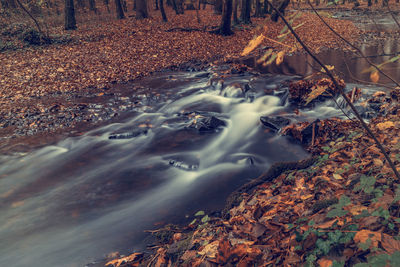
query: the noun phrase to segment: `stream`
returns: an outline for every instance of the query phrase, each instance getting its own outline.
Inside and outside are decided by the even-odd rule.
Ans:
[[[207,214],[216,214],[224,206],[226,197],[239,186],[257,177],[275,162],[304,159],[309,155],[301,146],[265,127],[260,121],[261,117],[281,116],[292,123],[344,116],[332,100],[317,104],[311,109],[305,109],[295,112],[295,107],[288,102],[288,82],[299,79],[298,75],[260,74],[246,71],[230,72],[228,66],[220,66],[200,71],[162,72],[139,81],[142,89],[128,97],[131,105],[127,105],[127,112],[120,121],[106,125],[96,129],[26,153],[11,153],[0,157],[0,266],[91,266],[114,250],[126,254],[145,248],[148,234],[143,231],[158,228],[166,223],[186,223],[193,219],[193,214],[200,210],[205,210]],[[370,93],[378,89],[366,86],[364,93]],[[350,90],[356,85],[349,83],[346,88]]]

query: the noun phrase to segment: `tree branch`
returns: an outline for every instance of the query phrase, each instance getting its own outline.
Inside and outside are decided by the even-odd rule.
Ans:
[[[343,89],[338,82],[331,72],[314,54],[308,47],[300,38],[279,10],[268,0],[268,4],[269,4],[279,16],[286,25],[296,39],[307,53],[324,69],[326,73],[329,77],[334,85],[350,107],[364,129],[368,134],[375,142],[378,147],[381,151],[394,173],[398,180],[400,180],[400,175],[397,170],[394,164],[387,153],[382,145],[362,118],[358,112],[355,107],[345,93]],[[311,4],[309,0],[308,3]],[[339,35],[342,39],[343,38]]]
[[[315,9],[314,7],[309,0],[307,0],[307,2],[313,10],[314,12],[325,25],[337,36],[347,44],[351,47],[356,50],[357,53],[361,56],[376,70],[384,76],[400,87],[400,84],[384,72],[377,66],[373,63],[363,54],[361,50],[352,44],[347,40],[339,34],[322,18]]]

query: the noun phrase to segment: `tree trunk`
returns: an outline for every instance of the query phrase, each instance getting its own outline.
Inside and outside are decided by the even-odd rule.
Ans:
[[[372,0],[368,0],[368,6],[372,6]]]
[[[64,26],[65,30],[74,30],[77,28],[76,23],[74,5],[73,0],[65,0],[64,15],[64,22],[65,22]]]
[[[263,11],[264,14],[268,14],[269,12],[269,6],[267,1],[265,0],[264,0]]]
[[[136,11],[137,7],[137,0],[133,0],[133,11]]]
[[[124,13],[121,2],[121,0],[115,0],[116,14],[117,19],[123,19],[125,18]]]
[[[159,5],[161,14],[164,22],[167,22],[168,20],[164,9],[163,0],[159,0]]]
[[[232,29],[231,31],[231,26],[232,6],[232,0],[224,0],[223,7],[223,11],[221,21],[221,25],[219,31],[220,34],[225,36],[233,34]]]
[[[97,14],[97,10],[95,0],[89,0],[89,10],[95,12],[93,13]]]
[[[145,0],[137,0],[136,18],[137,19],[139,19],[148,18],[147,1]]]
[[[158,0],[155,0],[155,10],[159,10]]]
[[[242,0],[242,8],[240,17],[241,23],[246,24],[251,24],[250,16],[251,4],[251,0]]]
[[[223,0],[215,0],[214,7],[214,14],[218,14],[218,15],[222,14],[223,5],[223,1],[222,3]]]
[[[238,0],[234,0],[233,3],[233,21],[234,25],[236,25],[240,24],[238,17]]]
[[[103,0],[104,4],[106,7],[108,13],[111,13],[109,6],[109,0]]]
[[[288,5],[290,1],[291,0],[283,0],[283,1],[279,3],[274,5],[280,12],[280,13],[284,14],[285,9]],[[275,12],[273,12],[271,16],[271,20],[275,22],[277,22],[279,18],[279,15]]]
[[[262,7],[261,9],[261,4],[260,0],[256,0],[255,7],[255,15],[253,16],[257,17],[261,17],[263,16]]]
[[[382,0],[382,7],[388,6],[388,0]]]

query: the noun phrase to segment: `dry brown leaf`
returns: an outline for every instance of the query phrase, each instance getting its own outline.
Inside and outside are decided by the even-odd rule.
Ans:
[[[400,251],[400,241],[394,239],[393,237],[386,234],[383,234],[382,247],[390,254],[392,254],[397,251]]]
[[[324,229],[330,228],[335,222],[336,220],[337,222],[337,219],[333,219],[333,220],[328,221],[321,224],[316,225],[315,228]]]
[[[106,263],[105,266],[110,265],[117,267],[121,265],[122,264],[126,263],[130,263],[136,260],[139,260],[143,255],[143,253],[134,253],[130,255],[129,256],[118,259],[113,260]]]

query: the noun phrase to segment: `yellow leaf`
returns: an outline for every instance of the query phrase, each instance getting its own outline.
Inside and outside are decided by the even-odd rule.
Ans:
[[[61,67],[60,66],[57,70],[57,72],[64,72],[65,70]]]
[[[210,258],[215,258],[217,255],[219,246],[219,242],[218,240],[206,245],[201,251],[198,251],[198,254],[204,256],[206,256]]]
[[[379,76],[378,72],[376,71],[375,71],[370,74],[370,78],[372,82],[376,83],[378,82],[380,77]]]
[[[374,165],[378,167],[382,167],[383,165],[383,161],[377,158],[374,158],[373,161]]]
[[[261,44],[265,37],[262,33],[261,35],[260,35],[256,38],[250,41],[248,45],[246,46],[242,52],[241,56],[247,56],[249,54]]]
[[[349,207],[346,207],[346,209],[348,209],[352,215],[359,215],[361,214],[363,210],[367,210],[367,207],[360,205],[353,205]]]
[[[328,86],[326,85],[321,86],[317,85],[312,87],[312,91],[309,94],[306,100],[306,105],[308,104],[319,96],[323,94],[328,88]]]
[[[387,121],[385,122],[379,123],[377,124],[377,128],[382,131],[386,130],[387,129],[393,128],[394,127],[394,123],[391,121]]]
[[[333,177],[337,180],[341,180],[344,178],[340,175],[335,173],[334,175],[333,173]]]
[[[330,71],[332,71],[335,67],[332,65],[325,65],[326,68]],[[321,68],[321,72],[324,73],[325,73],[325,69],[323,68]]]
[[[284,57],[284,53],[285,52],[281,51],[277,54],[276,62],[276,66],[277,65],[279,66],[283,61]]]

